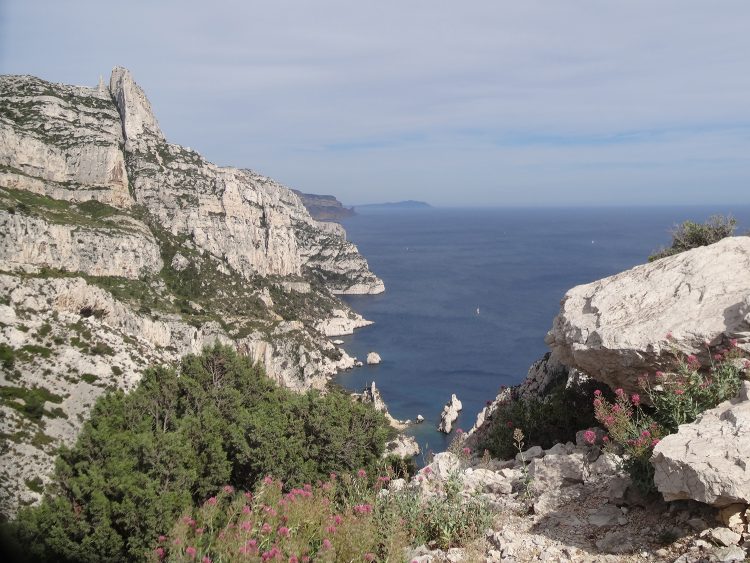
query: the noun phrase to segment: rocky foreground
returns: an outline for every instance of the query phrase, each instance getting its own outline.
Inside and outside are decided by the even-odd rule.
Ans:
[[[460,474],[464,495],[480,494],[497,509],[497,521],[483,542],[468,550],[430,551],[427,545],[414,552],[415,561],[665,561],[685,563],[716,561],[744,561],[750,554],[750,360],[750,237],[736,237],[656,261],[567,292],[547,339],[552,351],[532,366],[525,382],[513,389],[504,389],[481,413],[462,446],[476,448],[507,400],[542,398],[556,383],[574,389],[593,379],[611,387],[637,392],[644,381],[658,384],[658,371],[691,354],[693,362],[708,365],[717,360],[711,354],[727,345],[744,352],[745,359],[736,360],[745,379],[737,396],[712,408],[657,443],[651,460],[659,497],[645,499],[622,470],[622,459],[614,453],[601,453],[603,429],[591,428],[595,441],[588,443],[579,431],[576,443],[558,444],[550,449],[532,448],[507,461],[460,457],[449,453],[441,454],[409,485],[437,493]]]

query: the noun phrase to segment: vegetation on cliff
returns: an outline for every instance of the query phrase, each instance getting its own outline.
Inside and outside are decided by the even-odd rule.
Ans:
[[[3,543],[18,550],[11,556],[38,561],[110,561],[143,559],[160,534],[168,533],[174,519],[194,503],[201,503],[226,485],[250,491],[267,474],[283,480],[289,488],[324,479],[332,472],[372,470],[379,461],[390,431],[382,414],[340,392],[296,394],[277,386],[265,376],[262,369],[227,347],[215,346],[199,356],[186,356],[178,367],[155,367],[147,371],[139,387],[129,395],[119,391],[101,397],[73,448],[61,450],[53,483],[40,507],[23,510],[16,521],[5,527]]]
[[[734,234],[738,222],[730,216],[714,215],[702,224],[688,220],[674,227],[671,233],[672,237],[672,245],[648,257],[649,262],[680,253],[697,247],[710,245]]]

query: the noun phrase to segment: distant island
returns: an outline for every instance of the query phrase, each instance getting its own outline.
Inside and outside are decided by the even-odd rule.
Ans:
[[[359,208],[368,209],[425,209],[433,207],[429,204],[423,201],[407,200],[406,201],[381,203],[358,205],[353,206],[354,209],[361,209]]]

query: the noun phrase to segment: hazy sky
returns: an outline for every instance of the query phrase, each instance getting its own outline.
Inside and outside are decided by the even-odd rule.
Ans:
[[[322,0],[212,1],[0,0],[0,73],[34,74],[51,81],[93,85],[115,65],[128,66],[149,97],[168,139],[198,150],[215,163],[253,168],[303,192],[333,193],[347,204],[418,198],[442,205],[665,203],[750,203],[750,1],[714,1],[567,1]]]

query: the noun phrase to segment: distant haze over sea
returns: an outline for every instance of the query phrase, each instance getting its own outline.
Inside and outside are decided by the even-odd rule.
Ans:
[[[369,212],[366,208],[357,208],[358,215],[343,221],[350,240],[359,246],[374,272],[386,282],[386,293],[375,296],[350,296],[345,299],[374,324],[343,338],[346,351],[362,359],[371,351],[379,352],[384,362],[342,374],[337,381],[350,389],[358,389],[374,379],[394,416],[406,419],[422,414],[427,421],[411,429],[422,445],[441,452],[447,440],[435,430],[443,404],[456,392],[465,407],[456,427],[469,430],[479,410],[496,395],[500,386],[520,383],[532,362],[547,352],[544,340],[565,292],[574,286],[612,275],[647,261],[649,254],[670,243],[670,228],[687,219],[703,222],[712,214],[731,214],[739,220],[738,234],[750,230],[750,206],[701,207],[453,209],[445,208]]]

